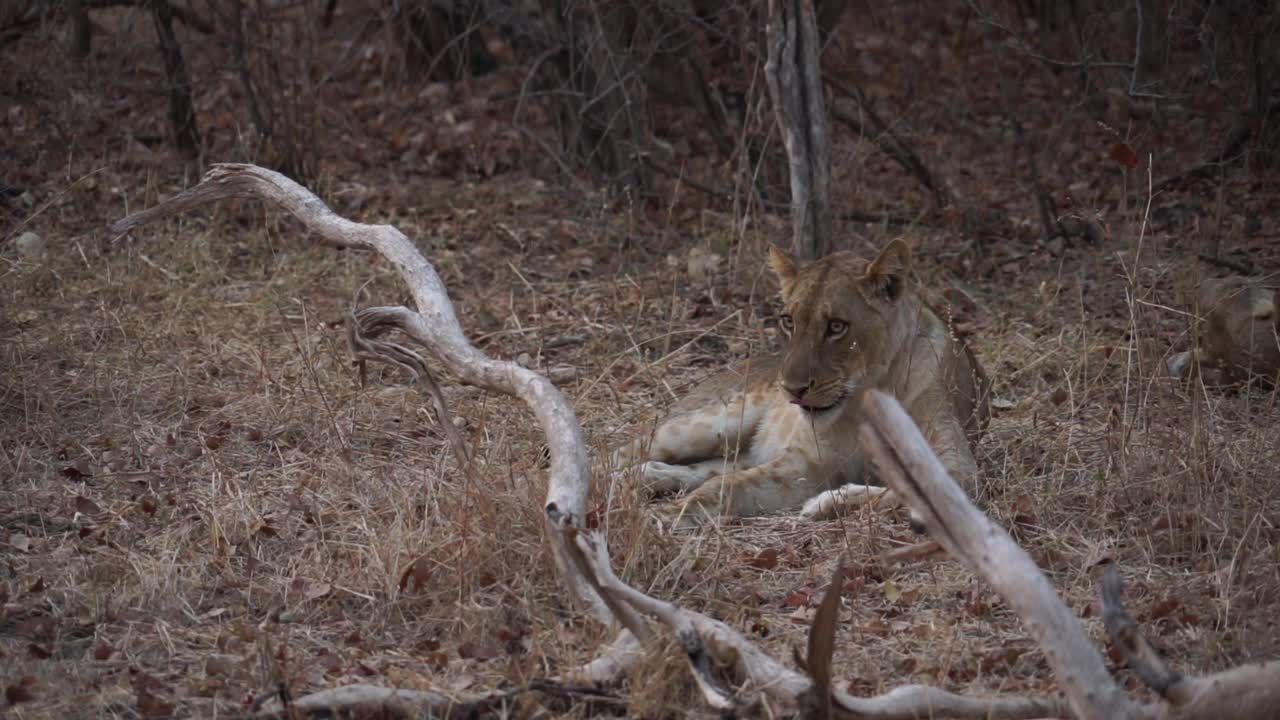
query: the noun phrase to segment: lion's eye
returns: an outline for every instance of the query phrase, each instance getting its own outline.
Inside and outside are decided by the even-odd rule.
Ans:
[[[790,333],[793,329],[793,318],[789,314],[785,314],[779,317],[779,324],[785,332]]]
[[[848,325],[845,321],[837,319],[832,319],[828,321],[827,328],[827,336],[833,338],[838,338],[844,335],[848,328]]]

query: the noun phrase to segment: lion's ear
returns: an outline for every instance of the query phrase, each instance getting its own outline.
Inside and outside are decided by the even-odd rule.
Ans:
[[[784,296],[789,293],[798,273],[797,262],[795,258],[785,251],[770,243],[768,252],[770,267],[778,278]]]
[[[894,239],[883,248],[875,260],[868,265],[864,278],[872,283],[876,290],[890,300],[897,300],[905,286],[912,262],[910,250],[906,243],[900,239]]]

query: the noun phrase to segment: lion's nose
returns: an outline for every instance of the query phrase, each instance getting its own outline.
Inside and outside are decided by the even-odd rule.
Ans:
[[[797,402],[802,400],[812,385],[808,383],[802,384],[783,383],[784,390]]]

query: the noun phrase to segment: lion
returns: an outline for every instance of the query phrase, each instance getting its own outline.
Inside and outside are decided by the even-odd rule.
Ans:
[[[1256,379],[1264,384],[1274,385],[1280,370],[1280,315],[1276,312],[1280,301],[1280,290],[1265,287],[1240,276],[1201,280],[1196,293],[1196,303],[1201,320],[1198,330],[1198,343],[1195,350],[1174,355],[1169,361],[1170,371],[1177,377],[1198,366],[1204,380],[1210,384],[1236,384]]]
[[[972,352],[922,296],[912,279],[910,250],[902,240],[892,240],[870,263],[850,252],[837,252],[805,265],[771,245],[768,262],[780,284],[785,311],[778,320],[786,341],[779,356],[733,367],[698,386],[678,402],[653,433],[641,471],[643,489],[654,493],[687,492],[662,512],[681,528],[719,516],[745,517],[801,508],[803,516],[820,519],[891,496],[885,488],[871,485],[857,436],[864,390],[875,387],[896,397],[915,421],[949,473],[973,498],[979,495],[978,470],[972,449],[988,422],[990,382]],[[633,454],[642,447],[643,439],[631,443]]]

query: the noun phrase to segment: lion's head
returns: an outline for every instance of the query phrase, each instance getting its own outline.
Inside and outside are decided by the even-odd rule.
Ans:
[[[910,296],[909,277],[911,258],[906,243],[894,239],[871,262],[844,251],[835,253],[803,266],[793,256],[771,246],[769,261],[780,282],[785,311],[779,323],[787,338],[779,373],[779,384],[794,403],[815,415],[837,409],[853,394],[871,369],[885,366],[904,338],[909,314],[904,311],[905,300]]]

